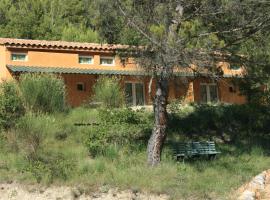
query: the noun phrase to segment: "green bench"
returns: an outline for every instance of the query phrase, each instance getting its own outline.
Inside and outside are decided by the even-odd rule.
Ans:
[[[202,156],[208,156],[209,159],[211,159],[215,158],[216,155],[222,153],[218,151],[217,152],[215,145],[216,144],[212,141],[209,141],[205,142],[191,142],[179,143],[174,150],[176,159],[179,160],[179,159],[183,159]]]

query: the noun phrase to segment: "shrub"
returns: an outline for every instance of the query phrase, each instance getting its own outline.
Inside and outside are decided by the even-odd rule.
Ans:
[[[39,154],[37,158],[34,160],[30,160],[24,170],[30,172],[34,177],[39,184],[42,181],[46,183],[51,183],[55,180],[58,179],[66,181],[69,177],[72,177],[70,175],[72,171],[75,167],[75,162],[71,159],[66,158],[63,154],[56,152],[44,152]]]
[[[180,112],[182,107],[183,107],[185,103],[184,102],[184,98],[180,98],[182,99],[177,99],[173,100],[168,104],[167,109],[169,112],[174,113]]]
[[[20,117],[25,114],[25,110],[23,106],[23,102],[17,85],[15,81],[11,81],[9,82],[4,82],[0,84],[0,127],[2,127],[6,129],[13,127],[18,119]]]
[[[131,108],[125,108],[123,109],[110,109],[112,110],[104,109],[100,109],[99,112],[99,118],[102,122],[109,123],[124,123],[137,124],[142,120],[139,118],[143,117],[139,115],[140,112],[133,111]]]
[[[60,78],[54,75],[50,74],[24,74],[20,76],[20,81],[19,85],[22,93],[22,95],[25,105],[28,109],[36,112],[39,111],[50,113],[64,111],[66,107],[65,96],[65,88],[64,81]]]
[[[49,134],[53,134],[52,132],[56,131],[54,127],[54,125],[53,121],[49,116],[30,113],[28,113],[20,119],[17,124],[15,132],[16,132],[17,139],[19,142],[19,147],[20,149],[25,155],[29,160],[35,160],[38,155],[38,152],[41,150],[45,137],[49,135]]]
[[[102,77],[100,78],[99,78],[93,88],[94,95],[93,100],[94,101],[102,104],[103,107],[108,108],[116,108],[121,107],[124,103],[124,95],[121,89],[120,83],[118,78],[114,77],[111,78],[107,77]]]
[[[230,135],[233,140],[237,137],[258,136],[262,134],[269,134],[270,130],[268,124],[269,119],[270,121],[270,115],[269,108],[265,106],[253,105],[224,105],[194,105],[187,113],[185,109],[180,110],[178,113],[174,113],[170,115],[170,123],[169,127],[170,131],[177,132],[180,134],[183,133],[191,137],[195,136],[195,137],[207,135],[208,136],[217,136]]]
[[[113,151],[119,147],[127,146],[130,147],[143,145],[147,144],[145,138],[148,138],[151,132],[151,116],[139,111],[133,111],[130,109],[114,109],[112,110],[100,110],[99,115],[100,124],[96,126],[92,126],[89,131],[88,138],[86,141],[86,145],[89,151],[92,156],[103,155],[111,155]]]

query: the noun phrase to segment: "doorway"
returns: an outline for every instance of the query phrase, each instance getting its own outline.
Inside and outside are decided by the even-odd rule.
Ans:
[[[135,106],[144,105],[145,103],[144,89],[144,85],[143,83],[133,82],[126,82],[125,85],[125,94],[126,104],[129,106]]]

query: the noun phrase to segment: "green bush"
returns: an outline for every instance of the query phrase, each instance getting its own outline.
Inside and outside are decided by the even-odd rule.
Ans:
[[[190,137],[196,136],[195,137],[207,135],[210,136],[219,136],[230,135],[231,138],[253,136],[265,135],[270,133],[270,128],[268,124],[270,119],[270,110],[267,106],[257,105],[252,105],[248,104],[246,105],[198,105],[190,106],[190,109],[183,109],[176,113],[172,113],[170,116],[170,123],[169,127],[170,131],[177,132],[180,134],[185,134]]]
[[[124,105],[124,95],[121,89],[120,82],[121,81],[117,78],[115,77],[109,78],[111,77],[102,77],[98,79],[93,88],[94,95],[92,100],[98,103],[101,103],[102,106],[106,108],[118,108]]]
[[[86,142],[86,145],[89,151],[92,156],[103,155],[112,155],[113,149],[126,146],[131,147],[140,146],[140,144],[145,145],[146,138],[148,138],[151,132],[151,116],[143,112],[139,111],[133,111],[130,109],[114,109],[110,110],[99,110],[99,119],[100,123],[96,126],[92,126],[89,131],[88,138]]]
[[[56,152],[46,152],[44,153],[40,153],[36,159],[34,160],[29,160],[29,161],[27,165],[24,170],[30,172],[34,177],[39,184],[42,181],[46,183],[51,183],[55,180],[57,180],[57,179],[66,181],[67,179],[73,177],[70,175],[75,166],[75,162],[71,159],[66,158],[63,154]]]
[[[64,81],[57,76],[50,74],[24,74],[21,75],[19,84],[25,105],[28,109],[36,112],[40,111],[49,113],[58,112],[64,111],[66,107],[65,97],[66,97]]]
[[[38,155],[39,151],[43,150],[42,149],[42,146],[45,139],[48,135],[53,135],[56,130],[53,119],[48,116],[44,115],[35,114],[31,113],[27,113],[27,114],[18,120],[15,131],[20,150],[29,160],[35,160]]]
[[[105,109],[100,109],[99,112],[99,118],[102,122],[109,123],[123,123],[138,124],[143,116],[144,113],[143,113],[139,111],[134,111],[130,108],[125,108],[123,109],[109,109],[111,110]]]
[[[4,82],[0,84],[0,129],[2,127],[6,129],[13,127],[18,119],[19,118],[24,115],[25,111],[20,93],[17,85],[15,81],[12,81],[8,82]]]

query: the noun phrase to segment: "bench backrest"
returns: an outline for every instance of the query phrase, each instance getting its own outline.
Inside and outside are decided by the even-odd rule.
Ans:
[[[205,142],[183,142],[178,144],[176,150],[178,153],[183,154],[191,155],[192,154],[199,154],[197,153],[204,154],[212,153],[216,152],[216,150],[215,143],[212,141],[209,141]]]
[[[195,153],[196,153],[193,147],[191,142],[182,142],[184,143],[179,143],[177,146],[177,150],[176,148],[177,153],[189,155],[191,155]]]
[[[192,142],[193,148],[197,150],[196,151],[203,154],[203,153],[207,154],[209,153],[216,152],[215,143],[211,141],[212,142]]]

